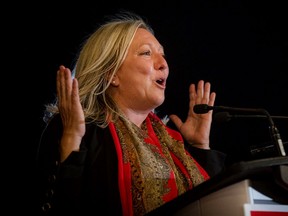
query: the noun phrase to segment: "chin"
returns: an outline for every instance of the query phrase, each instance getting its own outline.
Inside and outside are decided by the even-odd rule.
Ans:
[[[161,99],[160,98],[157,102],[156,101],[157,107],[163,104],[165,99],[164,97]]]

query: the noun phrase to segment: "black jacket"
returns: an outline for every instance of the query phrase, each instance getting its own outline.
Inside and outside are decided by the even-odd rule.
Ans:
[[[62,133],[62,125],[60,115],[56,115],[49,123],[43,133],[39,147],[37,165],[39,191],[39,209],[40,215],[79,215],[83,216],[90,215],[94,216],[98,213],[105,212],[105,215],[122,215],[122,211],[118,186],[118,180],[117,157],[115,148],[109,128],[102,129],[94,124],[87,124],[85,136],[83,137],[79,152],[72,152],[69,156],[63,163],[59,164],[59,156],[58,147]],[[198,149],[185,144],[190,153],[207,172],[211,177],[220,172],[224,166],[225,155],[219,151]]]

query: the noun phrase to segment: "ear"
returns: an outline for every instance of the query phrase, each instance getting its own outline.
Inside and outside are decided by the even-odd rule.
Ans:
[[[112,86],[117,87],[119,84],[119,80],[117,75],[114,75],[112,80],[111,83]]]

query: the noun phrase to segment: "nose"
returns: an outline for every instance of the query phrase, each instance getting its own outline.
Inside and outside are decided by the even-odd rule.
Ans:
[[[163,54],[159,54],[157,60],[156,62],[155,60],[155,66],[157,70],[159,70],[163,71],[168,69],[168,64],[166,60],[164,55]]]

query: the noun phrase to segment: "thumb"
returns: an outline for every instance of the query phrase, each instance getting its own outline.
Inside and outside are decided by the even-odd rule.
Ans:
[[[173,114],[169,116],[170,120],[174,123],[178,130],[180,130],[181,127],[183,123],[181,119],[176,115]]]

